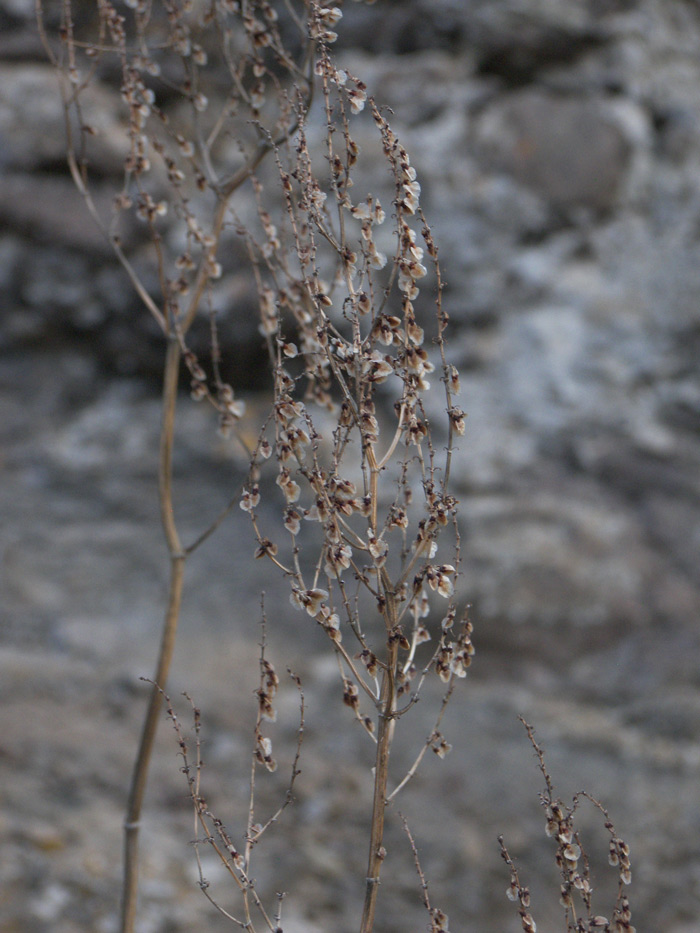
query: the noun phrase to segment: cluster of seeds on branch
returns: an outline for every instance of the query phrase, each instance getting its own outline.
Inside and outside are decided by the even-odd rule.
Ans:
[[[260,685],[257,692],[258,698],[258,721],[255,732],[256,741],[255,754],[256,759],[270,772],[274,772],[278,765],[272,755],[272,743],[270,738],[262,734],[260,727],[261,721],[275,722],[277,714],[273,704],[279,685],[279,679],[272,664],[263,656],[260,660],[261,673],[260,680]]]
[[[441,909],[431,909],[431,920],[430,933],[449,933],[448,917]]]
[[[587,918],[576,918],[572,928],[578,933],[601,930],[607,933],[633,933],[629,903],[623,892],[623,887],[631,882],[629,848],[623,840],[616,836],[613,825],[598,802],[584,794],[576,797],[572,808],[565,808],[559,799],[545,804],[547,817],[546,832],[557,841],[556,862],[562,876],[561,902],[569,914],[575,915],[574,891],[578,892],[586,908]],[[574,831],[573,818],[580,796],[592,801],[605,814],[605,826],[611,836],[609,860],[610,865],[619,869],[619,893],[612,920],[604,916],[592,913],[592,888],[587,861],[583,855],[578,834]]]
[[[453,675],[458,678],[464,678],[471,664],[475,650],[471,639],[472,625],[469,621],[465,621],[462,630],[455,640],[450,640],[443,636],[442,642],[435,661],[436,669],[441,680],[447,683]]]
[[[535,739],[533,728],[522,720],[535,751],[545,783],[545,791],[540,797],[546,816],[545,833],[556,842],[555,861],[561,877],[560,902],[565,912],[567,933],[636,933],[632,925],[629,901],[624,889],[631,881],[629,846],[617,835],[606,810],[597,800],[584,791],[575,795],[571,806],[565,806],[560,799],[554,797],[552,781],[545,764],[543,750]],[[618,892],[611,918],[595,913],[593,907],[593,889],[588,861],[574,823],[576,812],[582,800],[590,803],[604,816],[604,825],[610,836],[609,851],[609,864],[618,869]],[[507,892],[508,899],[519,904],[519,912],[525,933],[535,933],[536,925],[529,911],[531,893],[520,882],[517,869],[506,848],[501,836],[499,840],[502,855],[511,872],[511,882]]]
[[[436,247],[420,206],[420,183],[406,150],[361,81],[332,61],[327,46],[336,11],[324,7],[314,20],[318,51],[314,70],[321,86],[326,115],[326,171],[320,171],[309,142],[310,133],[318,134],[300,100],[295,103],[297,127],[292,141],[274,150],[286,210],[274,219],[264,203],[264,182],[253,176],[261,235],[244,234],[257,281],[261,332],[266,341],[275,377],[275,398],[271,419],[256,448],[240,505],[250,516],[257,540],[256,555],[272,560],[291,582],[290,604],[314,619],[334,643],[343,671],[343,699],[370,733],[375,725],[359,711],[365,695],[379,702],[379,681],[390,662],[396,698],[410,696],[410,707],[430,670],[445,684],[464,677],[474,652],[468,620],[456,631],[455,585],[459,572],[459,540],[455,520],[457,502],[447,489],[452,437],[464,432],[464,412],[452,403],[460,384],[456,370],[445,362],[442,337],[448,319],[441,309],[441,289]],[[362,162],[353,122],[363,120],[393,179],[392,233],[382,229],[389,215],[374,192],[356,194],[354,183]],[[291,539],[277,540],[261,510],[262,462],[271,451],[277,467],[275,481],[283,499],[283,524]],[[440,464],[422,399],[438,366],[445,392],[445,459]],[[312,560],[301,561],[305,521],[320,526],[320,548]],[[431,646],[431,604],[435,598],[449,602],[442,626]],[[426,302],[419,287],[430,275],[426,260],[431,267],[435,287],[435,315],[426,318]],[[321,436],[313,403],[336,418],[332,435]],[[425,743],[442,758],[451,748],[438,732]],[[342,635],[346,628],[358,644],[358,654],[349,655]],[[430,352],[427,336],[432,333],[435,348]],[[446,540],[453,553],[443,555]],[[371,625],[372,612],[381,625]],[[295,260],[288,259],[291,241]]]
[[[519,902],[519,908],[518,912],[520,917],[524,933],[536,933],[536,923],[529,911],[530,899],[530,893],[528,887],[522,887],[513,881],[507,891],[508,899]]]
[[[191,350],[187,348],[183,340],[183,350],[182,355],[183,361],[190,374],[190,394],[193,400],[198,401],[207,399],[217,411],[219,416],[219,430],[222,436],[228,436],[242,417],[245,411],[245,404],[242,400],[237,398],[231,385],[223,382],[219,379],[214,379],[214,385],[210,386],[206,371],[199,362],[197,356]],[[252,503],[255,493],[250,500],[252,508]]]
[[[121,112],[128,149],[124,159],[123,185],[113,198],[114,216],[108,233],[119,248],[126,226],[123,215],[130,211],[149,228],[157,259],[159,284],[168,328],[187,331],[206,294],[213,300],[215,283],[227,274],[230,219],[211,211],[212,200],[225,207],[229,195],[248,177],[245,165],[255,163],[274,140],[286,136],[295,117],[291,107],[292,87],[301,100],[310,93],[310,75],[304,61],[313,43],[301,18],[296,17],[300,38],[288,43],[298,57],[294,58],[282,42],[277,4],[262,0],[212,0],[200,5],[191,0],[169,0],[157,6],[145,0],[128,0],[126,11],[120,11],[111,0],[100,0],[95,42],[76,41],[68,2],[61,34],[66,49],[72,106],[82,138],[76,153],[87,178],[91,163],[90,138],[100,132],[83,119],[83,101],[99,79],[101,64],[119,68]],[[326,3],[313,5],[313,20],[332,26],[340,16],[340,9]],[[225,403],[220,428],[227,434],[241,415]],[[194,398],[214,400],[217,392],[205,391],[205,380],[195,379]],[[272,222],[267,228],[270,249],[280,248]]]

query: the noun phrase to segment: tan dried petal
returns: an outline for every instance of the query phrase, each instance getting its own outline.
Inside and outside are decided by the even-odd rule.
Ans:
[[[298,511],[289,508],[285,513],[284,523],[287,530],[294,536],[299,533],[300,527],[301,516]]]
[[[580,847],[576,844],[567,844],[563,849],[564,858],[573,863],[577,862],[581,855],[581,851]]]
[[[255,552],[255,559],[259,559],[267,555],[274,556],[278,553],[278,546],[268,539],[266,538],[261,540],[258,547]]]
[[[255,507],[259,504],[260,498],[258,485],[257,484],[248,489],[246,489],[239,504],[241,509],[245,511],[252,512]]]
[[[330,597],[327,590],[316,588],[304,592],[301,597],[304,607],[309,615],[314,616],[319,612],[322,603]]]

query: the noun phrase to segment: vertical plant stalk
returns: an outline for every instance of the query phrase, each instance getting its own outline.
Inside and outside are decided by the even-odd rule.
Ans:
[[[381,869],[386,854],[383,847],[390,751],[394,730],[394,717],[396,701],[396,673],[398,662],[399,639],[396,634],[397,618],[396,602],[387,573],[384,569],[381,574],[386,605],[384,612],[387,631],[386,667],[383,671],[382,679],[375,765],[372,817],[365,894],[360,933],[373,933]],[[371,461],[376,462],[372,451]],[[376,520],[372,523],[376,530]]]
[[[394,640],[390,646],[387,658],[387,669],[383,672],[381,703],[381,710],[378,728],[372,818],[365,896],[360,933],[369,933],[373,930],[381,869],[385,854],[383,847],[384,830],[390,749],[394,723],[393,716],[395,704],[395,671],[398,654],[398,640]]]
[[[124,868],[120,933],[133,933],[136,914],[139,870],[139,841],[140,819],[155,738],[162,705],[161,689],[166,685],[172,661],[181,606],[186,555],[182,547],[176,525],[173,506],[172,465],[178,380],[181,351],[175,334],[169,333],[163,380],[159,470],[159,495],[162,525],[170,558],[170,573],[168,599],[161,637],[159,656],[155,670],[149,703],[143,724],[138,752],[134,763],[124,827]]]

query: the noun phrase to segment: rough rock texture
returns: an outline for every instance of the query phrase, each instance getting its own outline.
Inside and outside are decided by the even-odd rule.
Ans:
[[[438,902],[459,930],[519,929],[493,839],[504,831],[533,885],[533,912],[545,930],[559,923],[552,871],[536,798],[539,782],[516,714],[536,722],[564,793],[585,787],[605,802],[634,851],[636,928],[688,933],[700,918],[698,769],[700,765],[700,432],[700,9],[679,0],[380,0],[372,6],[348,3],[341,29],[343,59],[395,113],[394,125],[412,155],[440,249],[453,325],[451,357],[463,372],[461,403],[470,416],[453,475],[463,514],[464,595],[472,602],[479,662],[444,727],[455,749],[445,762],[430,761],[403,802]],[[0,831],[9,844],[0,866],[0,932],[114,931],[121,811],[142,692],[136,677],[151,673],[165,574],[154,489],[161,344],[72,189],[62,162],[61,110],[32,25],[33,3],[5,0],[0,6],[0,446],[3,529],[0,679],[5,808]],[[316,632],[295,631],[294,646],[270,633],[277,661],[300,669],[309,693],[309,734],[298,802],[273,846],[275,883],[290,890],[287,931],[355,927],[364,856],[363,814],[348,827],[349,851],[337,836],[348,801],[367,802],[368,752],[334,696],[337,688]],[[240,812],[250,726],[239,702],[252,694],[259,591],[268,587],[268,613],[289,616],[259,562],[249,573],[251,545],[234,518],[192,564],[174,690],[189,689],[209,713],[212,779],[225,809]],[[149,808],[142,931],[226,928],[196,892],[188,844],[192,832],[170,736],[164,734]],[[184,403],[178,466],[183,520],[192,534],[234,494],[244,468],[215,437],[205,416]],[[405,841],[397,831],[389,849],[404,866],[386,892],[382,931],[427,925]],[[241,380],[255,387],[258,345],[246,272],[232,268],[227,281],[237,314],[224,331],[248,362]],[[107,176],[120,151],[109,112],[101,112]],[[292,691],[278,732],[288,755],[295,728]],[[348,749],[354,763],[339,779],[332,763]],[[411,762],[410,739],[397,755]]]
[[[620,186],[628,172],[630,149],[614,112],[599,101],[560,95],[546,91],[527,89],[513,92],[486,109],[477,121],[475,148],[482,170],[507,174],[555,208],[563,210],[581,208],[597,212],[608,210],[616,204]]]

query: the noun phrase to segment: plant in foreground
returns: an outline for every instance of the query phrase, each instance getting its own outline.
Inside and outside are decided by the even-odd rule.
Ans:
[[[360,921],[361,933],[372,932],[383,865],[386,811],[430,750],[442,758],[451,748],[439,729],[446,705],[472,660],[471,623],[454,596],[461,563],[456,501],[449,488],[453,440],[464,432],[465,414],[456,402],[460,378],[446,356],[442,282],[436,244],[420,205],[420,185],[409,155],[362,80],[337,63],[330,53],[341,8],[319,0],[160,0],[128,0],[123,11],[109,0],[74,7],[66,0],[59,7],[38,8],[46,48],[61,78],[71,176],[165,340],[159,482],[162,523],[170,557],[170,584],[160,652],[134,770],[126,818],[121,933],[134,930],[138,884],[138,835],[148,768],[175,642],[186,560],[239,504],[249,521],[257,559],[269,561],[289,590],[291,606],[322,629],[337,660],[343,701],[366,735],[374,767],[365,892]],[[241,442],[250,464],[246,482],[192,543],[180,540],[172,483],[178,389],[182,370],[187,371],[192,398],[212,407],[221,433]],[[276,768],[272,745],[262,726],[275,715],[276,673],[263,648],[248,822],[240,845],[209,809],[200,787],[199,714],[195,709],[196,756],[193,762],[170,700],[197,822],[242,894],[242,917],[218,908],[242,928],[279,930],[281,901],[274,912],[264,905],[249,872],[253,848],[291,799],[299,748],[283,807],[262,826],[254,820],[255,772]],[[223,373],[236,370],[219,335],[232,305],[233,284],[241,266],[251,275],[271,379],[271,402],[251,445],[239,427],[245,408]],[[430,732],[419,741],[413,764],[399,776],[389,768],[394,732],[426,691],[429,678],[444,685]],[[100,133],[119,140],[123,171],[114,186],[110,216],[101,215],[96,196]],[[434,932],[447,929],[446,915],[431,907],[413,839],[408,832]],[[442,393],[442,418],[430,423],[426,394]],[[208,334],[208,353],[196,352],[194,335]],[[363,167],[373,159],[384,164],[383,178]],[[116,127],[107,120],[105,98],[120,116]],[[266,496],[278,502],[276,520],[262,500]],[[139,224],[144,236],[128,238]]]
[[[126,823],[126,866],[122,930],[133,930],[138,874],[138,831],[148,764],[174,644],[186,559],[224,517],[219,515],[189,546],[180,540],[173,501],[172,466],[178,381],[183,364],[190,374],[192,395],[216,410],[222,434],[235,434],[244,407],[223,377],[219,331],[233,259],[246,262],[257,288],[261,333],[269,352],[273,402],[250,457],[250,474],[240,499],[257,541],[257,557],[272,561],[289,584],[292,606],[322,626],[338,659],[344,702],[363,726],[375,758],[373,809],[362,931],[372,930],[382,862],[385,806],[409,780],[428,748],[443,756],[449,748],[438,729],[447,698],[472,661],[471,626],[453,601],[460,556],[454,501],[448,489],[453,434],[464,431],[464,414],[453,402],[459,379],[445,359],[441,284],[436,245],[420,208],[420,186],[408,155],[361,80],[335,64],[329,52],[341,10],[326,3],[211,2],[131,2],[123,13],[108,0],[74,10],[68,0],[61,5],[58,47],[52,44],[40,9],[45,43],[61,77],[71,175],[165,339],[160,477],[161,512],[171,563],[171,581],[160,655],[132,783]],[[97,210],[92,155],[104,116],[94,98],[117,82],[123,146],[123,176],[114,193],[112,215],[106,218]],[[412,768],[390,789],[389,752],[397,723],[412,707],[432,674],[444,682],[446,695]],[[382,232],[387,215],[377,193],[352,187],[360,171],[355,125],[386,163],[391,232]],[[436,447],[423,403],[436,364],[447,410],[440,447]],[[281,521],[268,529],[259,508],[267,460],[275,466]],[[418,283],[430,279],[434,312],[429,335],[436,352],[428,354]],[[145,227],[149,251],[135,260],[124,236],[133,217]],[[208,321],[211,349],[208,360],[198,358],[188,339],[201,319]],[[444,605],[438,631],[431,636],[427,623],[435,598]],[[260,694],[262,715],[271,714],[272,680]],[[258,758],[270,768],[269,740],[259,735]],[[138,269],[146,260],[155,272],[150,279]],[[319,415],[333,427],[319,429]]]

